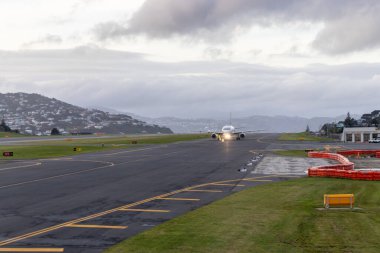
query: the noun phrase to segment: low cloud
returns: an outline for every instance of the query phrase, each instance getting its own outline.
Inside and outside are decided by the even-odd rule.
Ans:
[[[64,41],[63,40],[59,35],[50,34],[48,34],[36,40],[30,42],[24,43],[22,47],[27,48],[35,46],[48,45],[55,45],[60,44]]]
[[[378,15],[379,9],[375,8],[376,9],[363,11],[340,19],[331,21],[317,36],[312,45],[317,49],[328,54],[340,54],[380,47],[380,16]]]
[[[138,35],[143,35],[154,38],[165,38],[173,36],[188,37],[194,37],[205,40],[216,38],[211,34],[223,34],[221,41],[227,41],[237,28],[247,28],[255,25],[268,27],[275,25],[290,24],[300,22],[325,24],[311,45],[316,49],[327,54],[341,54],[380,46],[380,29],[378,25],[380,21],[378,14],[380,10],[380,2],[376,0],[308,0],[304,1],[292,0],[195,0],[189,1],[167,0],[146,0],[140,9],[128,20],[121,22],[112,21],[98,24],[93,30],[99,40],[114,39]]]
[[[347,112],[360,113],[378,109],[378,98],[372,94],[379,88],[380,64],[355,64],[336,66],[315,65],[302,68],[282,68],[222,61],[212,62],[198,62],[164,63],[147,61],[143,57],[126,52],[117,52],[99,48],[85,47],[70,50],[42,51],[0,52],[0,67],[2,71],[0,78],[0,89],[4,92],[22,91],[39,93],[60,99],[80,106],[98,105],[148,116],[209,117],[220,117],[231,111],[241,115],[253,115],[257,114],[276,115],[325,116],[335,116]]]

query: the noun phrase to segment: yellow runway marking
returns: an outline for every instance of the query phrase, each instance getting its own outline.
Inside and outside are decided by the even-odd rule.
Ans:
[[[65,227],[78,228],[87,228],[104,229],[126,229],[129,227],[125,226],[114,226],[98,225],[87,225],[71,224],[73,225],[68,225]]]
[[[224,191],[218,190],[199,190],[201,189],[197,190],[199,189],[195,189],[193,190],[188,190],[185,192],[207,192],[216,193],[220,193]]]
[[[169,210],[162,210],[146,209],[124,209],[120,211],[138,212],[149,212],[164,213],[168,213],[171,211]]]
[[[168,197],[176,194],[185,192],[187,190],[196,189],[196,188],[208,186],[214,184],[223,184],[228,183],[239,182],[243,179],[235,179],[231,180],[218,181],[185,188],[153,197],[136,202],[105,211],[87,216],[49,227],[39,230],[34,231],[29,233],[20,235],[0,242],[0,247],[14,243],[23,240],[27,239],[50,232],[66,227],[70,225],[75,224],[97,218],[116,212],[133,207],[137,206],[156,200],[164,199],[171,200],[185,200],[198,201],[201,199],[188,199],[170,198]],[[275,175],[270,175],[251,178],[247,178],[248,179],[256,180],[261,178],[278,177],[282,176],[274,174]]]
[[[0,248],[0,252],[64,252],[64,249],[62,248]]]
[[[200,199],[183,198],[182,198],[157,198],[160,200],[166,200],[181,201],[200,201]]]
[[[211,184],[209,185],[221,186],[225,186],[240,187],[245,187],[245,185],[239,184],[222,184],[214,183],[216,184]]]

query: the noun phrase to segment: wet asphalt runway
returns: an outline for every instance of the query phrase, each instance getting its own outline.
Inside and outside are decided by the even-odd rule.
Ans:
[[[316,148],[327,144],[305,143],[300,144],[276,142],[276,135],[255,134],[242,141],[232,141],[223,143],[212,140],[205,140],[164,145],[139,147],[127,150],[116,150],[93,154],[88,154],[58,159],[0,162],[0,250],[6,248],[25,248],[30,249],[47,248],[54,252],[81,252],[92,253],[99,252],[120,241],[175,217],[226,196],[237,191],[260,184],[289,179],[285,176],[251,174],[254,165],[244,172],[238,171],[258,153],[273,149],[293,149]]]

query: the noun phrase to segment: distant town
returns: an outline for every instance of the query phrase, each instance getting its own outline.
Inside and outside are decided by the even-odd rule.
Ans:
[[[156,125],[152,125],[123,114],[112,114],[94,109],[87,109],[65,103],[53,98],[48,98],[37,94],[15,93],[10,93],[6,94],[0,94],[0,114],[5,124],[12,130],[25,134],[38,135],[50,135],[54,127],[62,134],[101,133],[117,134],[132,133],[173,133],[169,128]]]

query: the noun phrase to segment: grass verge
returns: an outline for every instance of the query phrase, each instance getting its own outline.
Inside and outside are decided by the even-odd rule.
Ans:
[[[39,146],[29,145],[31,146],[1,146],[0,150],[1,154],[6,151],[10,151],[14,153],[14,157],[0,157],[4,160],[15,159],[34,159],[47,158],[67,156],[73,155],[77,155],[81,153],[88,153],[102,151],[111,149],[117,147],[107,147],[103,148],[100,146],[80,146],[81,150],[80,152],[74,151],[73,150],[75,146],[68,146],[70,145],[62,146],[53,146],[49,145]]]
[[[53,140],[55,141],[41,139],[40,141],[32,143],[41,145],[43,144],[52,145],[103,145],[128,145],[132,143],[132,141],[137,141],[138,144],[163,144],[176,142],[183,141],[188,141],[206,138],[210,136],[207,134],[169,134],[167,135],[130,135],[111,137],[88,138],[76,139],[69,136],[60,140]]]
[[[279,151],[275,151],[273,152],[277,155],[285,156],[298,157],[308,157],[307,151],[306,153],[305,150],[277,150]]]
[[[27,137],[31,135],[26,135],[10,132],[0,132],[0,138],[6,138],[21,137]]]
[[[174,219],[142,233],[108,249],[105,253],[142,253],[201,252],[214,253],[227,252],[231,253],[262,252],[378,252],[380,245],[379,237],[380,233],[380,182],[353,181],[337,179],[305,178],[286,182],[263,185],[240,192]],[[357,201],[356,205],[364,209],[360,211],[320,211],[315,209],[323,206],[323,197],[324,193],[354,193]]]
[[[6,151],[14,152],[14,156],[5,158],[1,157],[0,159],[30,159],[47,158],[74,155],[82,153],[88,153],[108,150],[112,149],[129,148],[137,145],[131,145],[132,141],[137,141],[138,145],[145,144],[162,144],[183,141],[188,141],[206,138],[209,136],[208,135],[202,134],[180,134],[176,135],[160,135],[138,136],[129,136],[106,138],[80,139],[73,139],[67,138],[57,141],[42,140],[37,142],[24,142],[19,145],[5,146],[1,146],[0,149],[1,154]],[[79,152],[72,151],[74,147],[79,147],[83,150]]]
[[[278,140],[283,141],[307,141],[324,142],[328,142],[335,141],[335,140],[330,138],[317,136],[313,135],[310,134],[305,132],[300,132],[302,133],[287,133],[281,134]]]

